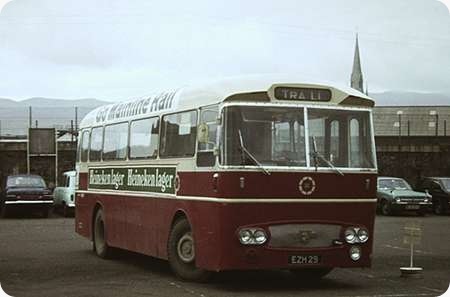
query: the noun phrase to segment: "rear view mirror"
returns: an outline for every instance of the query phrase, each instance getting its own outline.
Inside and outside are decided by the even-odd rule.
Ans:
[[[209,137],[209,127],[206,123],[202,123],[198,125],[197,139],[199,143],[208,143]]]

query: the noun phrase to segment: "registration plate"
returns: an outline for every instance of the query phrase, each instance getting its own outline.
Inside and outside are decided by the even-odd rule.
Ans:
[[[406,209],[411,210],[416,210],[420,208],[420,206],[418,205],[406,205]]]
[[[321,262],[321,256],[317,255],[292,255],[290,256],[289,257],[289,264],[304,265],[309,265],[320,264]]]

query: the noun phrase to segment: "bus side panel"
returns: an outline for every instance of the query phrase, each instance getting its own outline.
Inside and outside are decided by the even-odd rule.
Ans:
[[[123,212],[124,221],[121,223],[126,226],[125,231],[122,235],[126,239],[125,248],[129,250],[136,251],[148,254],[152,254],[156,251],[155,247],[152,243],[155,239],[155,228],[158,224],[156,217],[155,204],[154,199],[147,197],[123,197],[125,202]]]
[[[211,261],[216,262],[215,267],[219,261],[220,252],[218,248],[220,244],[220,229],[219,208],[216,203],[210,202],[180,200],[156,199],[157,201],[158,214],[155,221],[151,219],[151,224],[155,225],[157,229],[155,229],[157,240],[153,242],[158,244],[156,253],[145,253],[151,255],[156,255],[161,258],[167,259],[167,245],[169,238],[174,217],[179,210],[184,213],[191,226],[195,238],[196,260],[196,264],[200,267],[211,267]],[[150,224],[150,219],[147,223]]]
[[[196,240],[197,264],[201,267],[217,268],[220,260],[220,251],[218,247],[220,239],[220,230],[219,208],[216,203],[210,202],[193,201],[146,197],[131,197],[95,194],[84,194],[83,198],[77,199],[76,220],[78,226],[76,232],[92,240],[93,218],[96,204],[102,207],[105,219],[107,241],[108,245],[160,258],[167,259],[167,244],[171,229],[171,225],[177,211],[183,211],[191,225]]]
[[[87,237],[85,238],[91,239],[91,220],[92,216],[90,215],[92,212],[92,208],[90,204],[88,199],[87,199],[79,193],[77,193],[75,201],[75,231],[82,236]]]

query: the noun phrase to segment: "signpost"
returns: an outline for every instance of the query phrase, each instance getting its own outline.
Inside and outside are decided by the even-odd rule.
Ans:
[[[421,274],[423,270],[421,267],[414,267],[414,245],[417,245],[421,243],[422,232],[422,228],[420,222],[416,221],[412,221],[405,224],[404,231],[404,237],[403,242],[410,245],[410,267],[401,267],[400,269],[402,277],[412,277],[419,278],[423,275]]]

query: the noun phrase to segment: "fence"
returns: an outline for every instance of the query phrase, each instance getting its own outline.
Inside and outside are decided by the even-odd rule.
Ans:
[[[87,113],[93,109],[89,107],[11,107],[7,108],[0,108],[0,137],[17,136],[26,136],[29,127],[50,128],[54,128],[58,130],[76,130],[81,120]]]
[[[376,136],[450,136],[450,106],[439,106],[435,107],[374,107],[374,127]],[[30,114],[30,107],[22,107],[0,108],[0,136],[26,136],[28,127],[51,128],[55,128],[58,130],[69,130],[78,128],[80,120],[94,107],[33,107]]]

